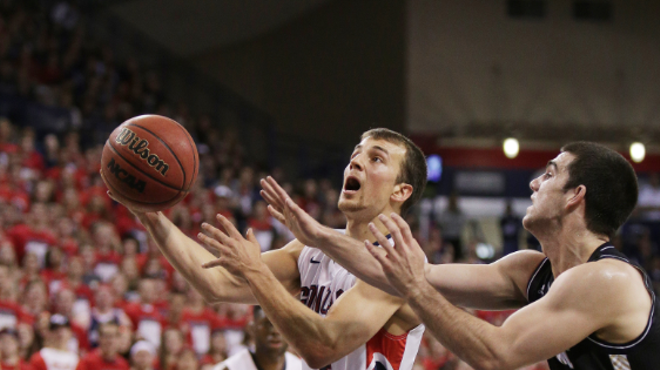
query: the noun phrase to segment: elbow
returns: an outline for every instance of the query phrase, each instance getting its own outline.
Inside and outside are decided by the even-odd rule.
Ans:
[[[298,349],[298,353],[309,367],[315,369],[320,369],[331,364],[335,360],[332,355],[333,351],[325,346],[317,346],[317,348],[306,348]]]
[[[485,358],[474,361],[470,361],[467,363],[476,370],[514,370],[518,368],[517,366],[513,366],[509,363],[499,358]]]
[[[317,369],[321,369],[330,364],[331,360],[324,358],[321,356],[302,356],[302,357],[305,362],[310,368]]]

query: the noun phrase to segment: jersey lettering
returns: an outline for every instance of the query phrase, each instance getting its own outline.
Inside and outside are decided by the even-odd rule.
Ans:
[[[301,302],[313,310],[314,312],[319,313],[326,314],[334,302],[345,290],[339,289],[333,299],[332,291],[324,286],[319,287],[316,285],[312,285],[309,287],[302,287],[301,289],[300,298]]]

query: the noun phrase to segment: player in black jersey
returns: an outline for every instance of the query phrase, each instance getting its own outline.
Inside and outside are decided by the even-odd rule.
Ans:
[[[359,253],[352,241],[318,224],[291,201],[286,193],[270,178],[264,187],[271,204],[271,213],[289,226],[299,239],[312,241],[359,278],[384,290],[404,296],[429,329],[446,347],[477,369],[515,369],[547,358],[552,370],[660,370],[660,319],[655,296],[646,273],[613,248],[608,241],[629,216],[637,201],[637,179],[631,165],[619,154],[599,144],[580,142],[566,145],[558,156],[547,164],[545,173],[530,183],[532,203],[522,223],[542,244],[543,252],[522,251],[509,255],[490,265],[430,265],[424,263],[424,255],[403,219],[396,215],[380,217],[392,235],[395,247],[391,246],[377,229],[370,228],[384,248],[366,245],[368,252]],[[484,309],[521,308],[498,327],[473,317],[456,306]]]

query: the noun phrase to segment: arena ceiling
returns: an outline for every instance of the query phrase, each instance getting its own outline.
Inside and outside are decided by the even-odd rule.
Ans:
[[[173,52],[183,57],[188,57],[221,47],[244,41],[282,25],[328,1],[329,0],[282,0],[272,1],[250,0],[197,0],[193,1],[183,0],[132,0],[108,7],[110,12],[132,25]]]

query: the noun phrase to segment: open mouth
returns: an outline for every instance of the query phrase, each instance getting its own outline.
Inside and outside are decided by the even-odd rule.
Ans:
[[[345,180],[344,191],[347,192],[355,192],[359,190],[361,186],[361,185],[359,181],[356,177],[350,176]]]

